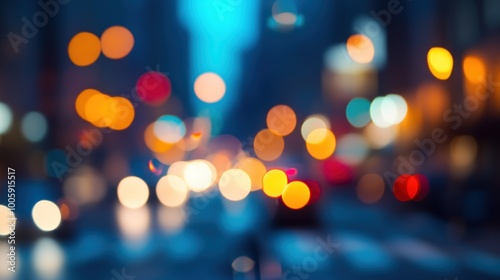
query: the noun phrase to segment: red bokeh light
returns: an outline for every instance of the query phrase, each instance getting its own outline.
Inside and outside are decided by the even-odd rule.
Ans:
[[[396,198],[400,201],[407,201],[412,200],[419,201],[425,198],[429,191],[429,183],[427,179],[424,175],[419,174],[413,175],[403,174],[397,178],[394,184],[393,188],[393,192]]]
[[[351,168],[347,165],[337,160],[333,159],[328,159],[322,162],[322,169],[325,180],[330,184],[337,185],[347,184],[351,182],[352,178],[352,172]]]
[[[153,71],[149,71],[141,76],[138,80],[136,86],[137,93],[140,98],[146,103],[150,105],[157,106],[162,104],[167,101],[170,96],[171,92],[171,83],[169,79],[164,75],[158,72]]]

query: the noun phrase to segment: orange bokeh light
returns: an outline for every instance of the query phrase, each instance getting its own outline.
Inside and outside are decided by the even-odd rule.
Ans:
[[[375,49],[373,44],[371,40],[367,36],[360,34],[354,34],[348,38],[346,45],[348,53],[352,60],[358,63],[365,64],[369,63],[373,60],[375,53]]]
[[[102,51],[105,56],[111,59],[120,59],[124,57],[129,54],[132,49],[134,45],[134,38],[131,32],[126,28],[122,26],[112,26],[105,30],[101,36],[101,41]]]
[[[80,32],[73,37],[69,43],[68,48],[68,54],[70,59],[75,65],[80,66],[87,66],[95,62],[98,58],[101,52],[101,46],[99,38],[95,35],[89,32]]]
[[[275,134],[269,129],[264,129],[257,133],[256,137],[254,139],[254,149],[255,153],[261,160],[268,161],[272,161],[280,157],[284,149],[284,140],[282,136]]]
[[[281,136],[285,136],[290,134],[296,126],[296,115],[292,108],[288,106],[284,105],[277,105],[270,109],[267,115],[266,122],[269,129],[274,133]]]

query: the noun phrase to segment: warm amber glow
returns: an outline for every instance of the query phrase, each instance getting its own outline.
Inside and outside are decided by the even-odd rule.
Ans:
[[[91,33],[87,32],[82,32],[75,35],[71,40],[68,46],[68,54],[70,59],[75,65],[80,66],[87,66],[93,63],[97,60],[99,56],[101,51],[101,47],[99,38],[95,35]]]
[[[134,45],[134,38],[131,32],[127,28],[120,26],[112,26],[105,30],[101,36],[101,41],[102,51],[105,56],[111,59],[120,59],[124,57],[129,54],[132,49]]]
[[[233,201],[239,201],[247,197],[250,192],[252,183],[249,175],[244,171],[240,169],[229,169],[222,174],[219,181],[219,189],[222,195],[227,199]]]
[[[304,121],[301,127],[301,134],[304,140],[307,140],[307,138],[311,132],[317,129],[330,129],[330,123],[328,119],[325,116],[321,115],[311,115]]]
[[[113,97],[109,103],[110,107],[111,116],[110,116],[112,120],[109,127],[114,130],[123,130],[129,127],[133,121],[135,116],[135,110],[132,104],[128,99],[121,97]]]
[[[358,63],[365,64],[369,63],[373,60],[375,52],[374,46],[370,39],[366,36],[361,34],[354,34],[348,38],[346,45],[348,53],[352,60]]]
[[[311,194],[308,186],[304,183],[300,181],[293,181],[288,184],[285,188],[282,195],[282,199],[285,205],[290,208],[295,210],[300,209],[307,205],[310,199]]]
[[[280,157],[284,149],[284,141],[283,137],[274,133],[268,129],[264,129],[257,133],[256,137],[254,139],[254,149],[255,153],[261,160],[268,161],[272,161]]]
[[[154,126],[154,123],[150,123],[147,127],[144,133],[144,140],[146,145],[150,150],[154,152],[159,153],[165,152],[171,148],[174,144],[166,143],[162,141],[155,135],[153,130]]]
[[[118,198],[121,204],[126,207],[134,209],[143,206],[147,202],[149,195],[149,189],[147,185],[141,178],[133,176],[129,176],[121,180],[118,186],[117,191]]]
[[[446,80],[450,77],[453,67],[453,58],[450,52],[444,48],[438,47],[433,47],[428,51],[427,58],[428,65],[429,69],[434,76],[438,79],[442,80]]]
[[[86,105],[89,99],[93,96],[99,94],[103,94],[98,91],[99,90],[91,89],[84,89],[78,96],[75,102],[75,108],[77,112],[77,113],[82,119],[87,120],[86,116],[85,115],[85,111]]]
[[[281,136],[285,136],[290,134],[294,129],[296,125],[296,115],[292,108],[288,106],[284,105],[277,105],[269,110],[266,120],[267,125],[270,130],[274,133]]]
[[[194,91],[197,97],[204,102],[209,103],[214,103],[222,99],[225,94],[226,90],[226,86],[224,80],[216,73],[209,72],[200,75],[195,81],[194,86]]]
[[[467,80],[472,83],[478,83],[486,79],[486,68],[484,62],[479,57],[470,55],[471,56],[466,56],[463,62],[463,68],[464,74]]]
[[[9,219],[15,218],[15,216],[10,216],[11,211],[6,206],[2,205],[0,205],[0,235],[4,236],[9,234],[10,233],[9,224]]]
[[[204,191],[210,187],[214,184],[217,178],[217,173],[216,169],[210,161],[204,160],[195,160],[190,162],[185,166],[183,179],[191,190],[195,192],[200,192]]]
[[[336,140],[333,132],[327,129],[316,129],[309,134],[306,141],[306,146],[307,150],[312,157],[316,159],[322,160],[327,158],[331,156],[335,150],[336,144]]]
[[[180,178],[176,176],[172,175],[166,175],[159,180],[157,184],[156,191],[157,196],[161,203],[166,206],[172,207],[176,207],[180,206],[184,204],[188,197],[188,190],[187,186],[184,181]]]
[[[32,210],[32,217],[37,227],[43,231],[51,231],[55,229],[59,226],[62,217],[60,210],[56,204],[50,201],[46,200],[41,200],[35,204]]]
[[[237,163],[235,167],[244,171],[250,176],[251,180],[252,187],[251,191],[262,189],[262,183],[263,177],[267,170],[265,165],[259,160],[251,157],[240,159]]]
[[[288,179],[286,174],[284,171],[277,169],[272,169],[265,174],[263,178],[263,192],[268,196],[273,198],[278,197],[282,195],[283,191],[288,183]]]

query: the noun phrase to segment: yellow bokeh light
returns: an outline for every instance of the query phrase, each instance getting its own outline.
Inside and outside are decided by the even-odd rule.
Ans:
[[[311,132],[317,129],[330,129],[330,123],[328,119],[325,116],[321,115],[311,115],[304,121],[301,127],[301,134],[304,140],[307,140],[307,138]]]
[[[85,106],[85,111],[84,115],[86,116],[86,120],[91,123],[98,127],[106,127],[111,124],[112,120],[112,116],[108,109],[111,101],[111,97],[105,94],[99,93],[101,94],[96,94],[90,97],[87,102]]]
[[[214,184],[216,180],[217,176],[217,172],[213,164],[206,160],[195,160],[188,163],[184,169],[184,174],[183,178],[186,183],[191,190],[195,192],[201,192],[206,190]]]
[[[95,35],[91,33],[87,32],[82,32],[75,35],[71,40],[68,46],[68,54],[70,59],[75,65],[80,66],[87,66],[95,62],[98,58],[100,54],[101,50],[101,46],[99,38]]]
[[[60,211],[57,205],[51,201],[45,200],[41,200],[35,204],[32,210],[32,217],[37,227],[43,231],[51,231],[57,228],[60,224],[62,216]]]
[[[367,174],[362,177],[359,181],[357,185],[357,195],[359,199],[363,202],[368,204],[376,202],[380,200],[384,193],[385,186],[383,178],[377,174]]]
[[[296,126],[296,115],[292,108],[288,106],[284,105],[277,105],[270,109],[267,115],[266,122],[269,129],[274,133],[281,136],[285,136],[290,134]]]
[[[285,205],[290,208],[295,210],[300,209],[307,205],[310,199],[311,195],[309,188],[306,184],[300,181],[293,181],[288,184],[285,188],[283,192],[282,199]]]
[[[325,129],[316,129],[309,134],[306,141],[306,146],[307,150],[312,157],[316,159],[322,160],[330,157],[333,153],[336,147],[336,139],[332,131]]]
[[[369,63],[373,60],[375,53],[375,49],[373,44],[371,40],[367,36],[360,34],[354,34],[348,38],[346,45],[348,53],[352,60],[358,63],[365,64]]]
[[[194,91],[197,97],[204,102],[209,103],[214,103],[222,99],[225,94],[226,90],[226,86],[224,80],[220,76],[215,73],[209,72],[202,74],[195,80],[194,87]]]
[[[286,174],[284,171],[277,169],[272,169],[267,172],[263,177],[263,191],[267,196],[275,198],[281,196],[284,190],[288,183],[288,179]]]
[[[282,136],[275,134],[269,129],[264,129],[257,133],[256,137],[254,139],[254,151],[258,158],[265,161],[272,161],[280,157],[284,149],[284,140]]]
[[[163,205],[170,207],[176,207],[180,206],[184,204],[188,197],[188,190],[187,186],[183,180],[179,177],[172,175],[167,175],[160,178],[157,184],[156,193],[158,198]]]
[[[466,56],[463,62],[463,71],[466,78],[469,82],[474,83],[478,83],[486,79],[486,68],[484,62],[479,57],[470,55]]]
[[[88,101],[91,97],[98,94],[103,94],[98,91],[99,90],[91,89],[84,89],[78,96],[75,102],[75,108],[77,112],[77,113],[82,119],[87,120],[86,116],[85,115],[85,108]]]
[[[111,117],[112,121],[109,125],[110,128],[114,130],[123,130],[129,127],[133,121],[135,116],[135,110],[132,104],[128,99],[121,97],[113,97],[109,103],[110,107]]]
[[[127,28],[120,26],[112,26],[105,30],[101,36],[101,41],[102,51],[105,56],[111,59],[120,59],[124,57],[129,54],[132,49],[134,45],[134,38],[131,32]]]
[[[453,67],[453,58],[450,52],[444,48],[438,47],[433,47],[428,51],[427,58],[428,66],[431,73],[438,79],[442,80],[446,80],[450,77]]]
[[[11,211],[6,206],[2,205],[0,205],[0,235],[4,236],[9,234],[10,233],[9,224],[9,219],[15,218],[15,216],[10,216]]]
[[[250,176],[244,171],[240,169],[229,169],[222,174],[219,181],[219,189],[222,195],[227,199],[233,201],[239,201],[247,197],[251,190],[251,186],[252,184]]]
[[[247,157],[239,160],[235,166],[235,167],[244,171],[250,176],[252,185],[252,191],[262,189],[262,183],[263,177],[267,170],[265,165],[259,160],[255,158],[251,157]]]
[[[160,153],[168,151],[174,144],[167,143],[160,140],[154,133],[154,123],[150,123],[147,127],[144,133],[144,140],[147,147],[152,151],[158,153]]]
[[[145,205],[148,199],[149,195],[149,189],[147,185],[141,178],[133,176],[129,176],[122,179],[118,185],[117,191],[117,195],[120,202],[124,207],[135,209]]]

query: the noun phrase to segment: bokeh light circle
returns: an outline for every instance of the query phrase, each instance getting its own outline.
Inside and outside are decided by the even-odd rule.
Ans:
[[[306,141],[306,146],[307,150],[312,157],[316,159],[321,160],[325,159],[331,156],[335,150],[336,146],[336,139],[332,131],[327,129],[316,129],[309,134]]]
[[[347,119],[352,126],[359,128],[366,126],[370,121],[370,103],[367,99],[363,98],[353,98],[348,104],[346,108],[346,115]]]
[[[0,236],[5,236],[9,234],[10,232],[9,221],[13,221],[11,219],[15,218],[15,216],[11,216],[10,214],[11,212],[9,208],[3,205],[0,205]]]
[[[188,197],[188,188],[184,180],[179,177],[172,175],[166,175],[161,178],[158,182],[156,188],[156,193],[158,198],[163,205],[170,207],[176,207],[180,206],[184,204]]]
[[[311,194],[308,186],[304,182],[298,181],[293,181],[288,184],[285,188],[282,195],[282,199],[285,205],[291,209],[297,210],[302,208],[307,205],[310,199]]]
[[[131,32],[126,28],[122,26],[112,26],[105,30],[101,36],[100,42],[101,40],[102,53],[107,57],[111,59],[120,59],[128,55],[132,49],[134,45],[134,38]]]
[[[73,37],[69,43],[68,48],[68,54],[70,59],[75,65],[80,66],[86,66],[90,65],[95,62],[98,58],[101,52],[101,46],[99,38],[95,35],[89,32],[80,32]]]
[[[175,143],[181,140],[184,136],[186,132],[186,128],[182,120],[175,116],[171,115],[163,115],[156,120],[154,124],[153,130],[156,137],[162,141],[166,143]]]
[[[217,173],[216,169],[213,164],[206,160],[195,160],[190,162],[186,165],[184,169],[183,176],[184,180],[190,189],[195,192],[201,192],[206,190],[213,185],[217,178]]]
[[[21,120],[21,130],[24,136],[28,141],[33,142],[38,142],[42,140],[47,135],[47,131],[48,125],[45,116],[37,112],[28,112]]]
[[[149,197],[149,189],[147,185],[141,178],[134,176],[129,176],[122,179],[119,183],[117,189],[117,195],[120,202],[125,207],[134,209],[145,205]]]
[[[267,196],[275,198],[281,196],[284,190],[288,183],[288,178],[285,172],[281,170],[277,169],[271,169],[264,175],[263,180],[263,191]]]
[[[253,145],[255,153],[260,160],[268,161],[272,161],[280,157],[283,152],[284,148],[284,141],[283,137],[274,133],[270,129],[265,129],[258,132],[254,139]]]
[[[361,64],[365,64],[369,63],[373,60],[375,53],[375,49],[373,44],[371,40],[367,36],[360,34],[354,34],[348,38],[346,45],[348,54],[352,59],[354,61]]]
[[[6,133],[9,129],[11,126],[13,118],[12,112],[10,108],[5,104],[0,102],[0,135]]]
[[[303,139],[307,141],[307,138],[311,132],[317,129],[329,129],[331,128],[329,120],[324,116],[322,115],[312,115],[308,117],[307,117],[305,121],[303,123],[301,127],[301,134]]]
[[[438,47],[433,47],[428,51],[427,58],[428,65],[429,69],[433,76],[440,80],[446,80],[450,77],[453,67],[453,58],[450,52],[444,48]]]
[[[202,101],[208,103],[213,103],[217,102],[223,98],[225,94],[226,90],[226,85],[224,81],[218,74],[212,72],[204,73],[197,77],[194,83],[194,91],[197,97]]]
[[[270,109],[267,115],[266,120],[267,127],[274,133],[281,136],[285,136],[290,134],[296,126],[296,115],[292,108],[286,105],[277,105]]]
[[[341,136],[339,139],[336,150],[336,157],[341,161],[347,164],[354,165],[360,164],[367,156],[369,151],[368,146],[365,139],[362,135],[355,133],[352,133]]]
[[[251,190],[252,183],[249,175],[244,171],[240,169],[229,169],[222,174],[219,181],[219,189],[222,195],[227,199],[233,201],[239,201],[247,197]]]
[[[139,98],[145,103],[152,106],[157,106],[162,104],[167,101],[171,94],[172,88],[171,82],[168,77],[161,73],[156,71],[149,71],[140,76],[136,84],[136,92]]]
[[[41,200],[35,204],[32,210],[32,217],[36,226],[43,231],[52,231],[60,225],[62,216],[60,211],[57,205],[51,201],[45,200]]]

